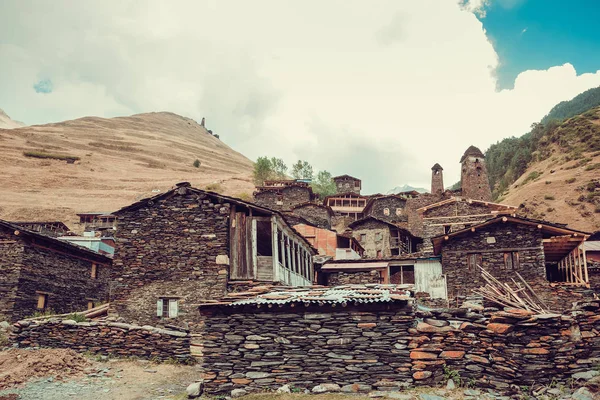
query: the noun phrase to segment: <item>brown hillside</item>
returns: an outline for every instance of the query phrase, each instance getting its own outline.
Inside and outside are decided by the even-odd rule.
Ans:
[[[58,123],[7,130],[0,129],[0,214],[0,218],[11,220],[63,220],[73,229],[78,229],[75,213],[90,211],[113,211],[144,197],[151,196],[169,189],[177,182],[188,181],[197,188],[205,188],[208,184],[212,190],[235,196],[251,195],[253,188],[251,176],[253,165],[251,161],[226,145],[193,120],[170,113],[160,112],[108,119],[91,117]],[[80,157],[73,165],[63,160],[26,157],[24,151],[55,155]],[[202,165],[197,169],[192,165],[197,158]]]
[[[12,120],[1,108],[0,111],[0,129],[10,129],[19,128],[24,126],[26,125],[21,122]]]
[[[539,153],[544,160],[532,163],[524,174],[513,184],[500,200],[511,205],[523,205],[522,211],[527,212],[529,216],[546,219],[550,221],[566,223],[573,228],[591,232],[600,229],[600,150],[600,109],[596,108],[566,121],[549,136],[540,141]]]

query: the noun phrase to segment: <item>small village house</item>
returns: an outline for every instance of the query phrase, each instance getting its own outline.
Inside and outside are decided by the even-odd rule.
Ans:
[[[437,236],[432,239],[434,254],[441,256],[442,269],[445,276],[449,299],[463,298],[485,283],[482,277],[479,267],[483,268],[501,281],[512,283],[512,278],[516,279],[515,271],[519,273],[544,301],[554,310],[570,309],[572,302],[579,298],[572,293],[589,287],[589,274],[582,244],[587,237],[587,233],[567,228],[563,225],[511,216],[500,216],[464,229]],[[564,297],[557,296],[556,286],[569,288]]]
[[[317,195],[312,190],[308,182],[298,180],[265,180],[262,186],[257,186],[253,195],[254,201],[257,205],[280,211],[289,211],[295,206],[311,202],[317,199]]]
[[[0,220],[0,320],[15,321],[39,312],[69,313],[88,309],[108,300],[108,286],[111,264],[111,259],[87,249],[27,229],[12,223]]]
[[[177,185],[174,189],[151,198],[141,200],[116,212],[119,221],[112,279],[114,286],[111,293],[111,311],[129,322],[153,325],[171,324],[187,326],[195,330],[196,305],[203,301],[219,299],[229,291],[243,291],[255,284],[280,284],[298,286],[312,284],[314,277],[313,258],[317,251],[285,221],[282,215],[276,211],[237,199],[197,189],[184,182]]]

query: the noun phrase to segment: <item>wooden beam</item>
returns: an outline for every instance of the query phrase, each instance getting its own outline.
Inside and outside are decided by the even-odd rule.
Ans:
[[[585,282],[588,283],[589,283],[588,270],[587,266],[586,251],[585,246],[584,248],[583,243],[581,246],[584,265],[584,270]]]
[[[279,252],[278,233],[276,217],[272,215],[271,220],[272,244],[272,253],[273,277],[273,281],[278,282],[278,275],[279,267],[278,269],[279,259]]]

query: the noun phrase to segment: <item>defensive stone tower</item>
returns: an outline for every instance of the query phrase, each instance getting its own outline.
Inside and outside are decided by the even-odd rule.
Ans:
[[[432,167],[431,194],[440,194],[444,192],[443,175],[443,168],[437,163]]]
[[[462,193],[462,197],[478,200],[491,201],[492,197],[484,155],[476,146],[470,146],[463,155],[460,161],[462,165],[461,179]]]

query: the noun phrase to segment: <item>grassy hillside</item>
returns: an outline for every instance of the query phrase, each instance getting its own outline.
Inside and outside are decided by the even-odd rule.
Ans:
[[[600,107],[596,107],[569,118],[561,123],[554,121],[545,125],[537,124],[530,133],[521,138],[512,138],[491,147],[488,151],[492,170],[495,174],[495,192],[497,200],[522,206],[522,211],[533,217],[568,223],[572,227],[588,231],[600,230]],[[507,168],[503,172],[499,165],[503,162],[507,162]],[[522,173],[516,173],[524,165]],[[509,179],[516,175],[514,182]]]
[[[0,129],[0,188],[0,218],[11,220],[62,220],[77,230],[75,213],[90,211],[112,211],[137,200],[170,189],[176,182],[187,181],[200,188],[208,187],[229,195],[251,194],[253,189],[251,180],[253,163],[241,154],[233,150],[193,120],[170,113],[151,113],[110,119],[88,117],[65,122],[6,130]]]

